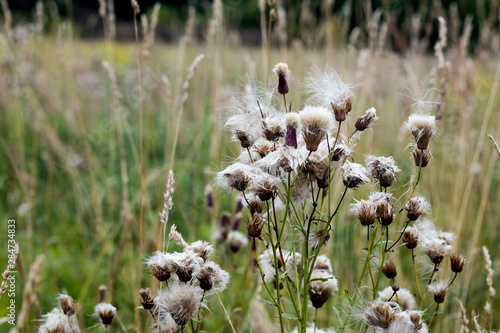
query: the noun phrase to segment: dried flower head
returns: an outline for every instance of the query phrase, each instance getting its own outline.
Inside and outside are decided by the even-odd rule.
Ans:
[[[320,143],[325,139],[326,135],[330,130],[332,126],[332,119],[330,113],[325,109],[321,107],[311,106],[306,106],[303,110],[299,112],[301,122],[302,126],[302,132],[304,140],[306,144],[306,149],[309,151],[316,151]]]
[[[240,232],[235,230],[231,230],[233,231],[230,231],[227,237],[227,245],[228,243],[230,249],[234,252],[238,252],[240,250],[248,244],[248,240],[247,236],[246,236]]]
[[[436,120],[434,116],[427,115],[423,114],[411,114],[405,124],[407,128],[413,136],[417,144],[417,148],[423,150],[427,149],[432,135],[436,133]]]
[[[347,114],[351,109],[352,105],[352,100],[354,96],[351,85],[345,82],[333,68],[326,67],[325,69],[316,69],[306,79],[305,89],[309,97],[306,101],[306,104],[319,105],[327,109],[333,108],[335,115],[336,121],[344,121]]]
[[[103,302],[98,304],[95,307],[95,313],[99,319],[99,320],[102,324],[106,326],[111,324],[114,318],[117,314],[116,308],[112,305],[108,303]]]
[[[175,264],[174,259],[172,255],[161,251],[157,251],[150,257],[145,261],[146,266],[147,265],[151,275],[153,275],[158,281],[163,282],[168,280],[175,271]]]
[[[203,265],[196,271],[195,276],[199,283],[200,288],[206,291],[210,290],[215,291],[218,293],[224,290],[229,280],[229,274],[225,271],[221,269],[219,265],[211,261]]]
[[[231,189],[235,189],[238,191],[244,191],[249,185],[252,179],[254,179],[257,175],[262,174],[260,170],[254,167],[238,162],[232,165],[231,165],[224,170],[218,173],[216,183],[222,188]]]
[[[351,213],[358,218],[363,226],[367,226],[375,223],[376,213],[375,208],[370,201],[366,200],[361,200],[351,205]]]
[[[416,197],[412,197],[406,204],[404,208],[407,212],[407,216],[410,221],[415,221],[422,215],[426,215],[430,213],[431,206],[429,202],[424,198],[426,197],[418,196]]]
[[[315,267],[314,265],[314,270],[322,270],[326,271],[330,273],[332,272],[332,268],[330,259],[325,255],[319,255],[316,260]]]
[[[235,136],[237,137],[241,144],[242,148],[248,148],[252,146],[253,142],[251,135],[248,132],[240,130],[236,130],[235,132]]]
[[[416,228],[412,227],[407,227],[403,235],[403,241],[408,249],[413,249],[417,247],[418,243],[418,231]]]
[[[181,253],[174,254],[175,256],[173,261],[174,263],[175,273],[181,282],[188,283],[192,281],[194,273],[203,263],[203,259],[197,255],[193,253],[189,252],[185,252]]]
[[[325,230],[319,230],[315,232],[310,233],[309,238],[309,243],[313,251],[314,251],[320,246],[320,242],[323,246],[327,243],[330,238],[330,229],[326,230],[326,236],[325,234]],[[323,235],[325,235],[322,244],[321,242],[322,237],[323,239]]]
[[[191,316],[201,307],[202,293],[202,289],[189,284],[177,283],[170,284],[168,290],[160,290],[156,299],[156,306],[161,310],[168,312],[172,317],[177,325],[182,326],[186,325],[191,318]]]
[[[368,155],[366,159],[367,165],[368,170],[373,178],[379,181],[381,186],[386,188],[392,185],[392,183],[401,170],[396,166],[393,157],[382,157],[384,156],[377,157],[372,155]]]
[[[372,107],[370,109],[366,110],[364,114],[356,120],[355,127],[357,131],[363,131],[370,127],[374,122],[378,120],[378,118],[376,114],[376,109]]]
[[[152,324],[151,328],[153,333],[177,333],[178,331],[178,326],[170,314],[164,310],[159,310],[158,320],[156,320],[152,321]]]
[[[278,179],[272,176],[264,174],[256,178],[252,185],[252,189],[257,196],[258,196],[261,201],[267,201],[271,199],[275,196],[275,192],[279,183]]]
[[[434,294],[434,301],[437,303],[443,303],[445,299],[446,294],[449,288],[447,283],[443,281],[436,281],[428,286],[428,290]]]
[[[416,227],[419,233],[419,246],[423,253],[427,255],[435,265],[441,263],[444,258],[448,256],[452,248],[451,243],[454,239],[454,235],[453,233],[437,231],[431,220],[426,219],[422,219],[417,222]]]
[[[284,125],[283,118],[278,116],[274,117],[266,118],[262,123],[263,130],[263,134],[264,136],[267,140],[272,142],[277,141],[282,137],[284,137],[286,133],[284,129]]]
[[[309,282],[308,291],[309,297],[312,303],[315,308],[321,308],[328,299],[332,294],[333,292],[338,290],[338,283],[336,277],[332,276],[330,272],[323,270],[313,270],[311,277],[311,282]]]
[[[417,304],[415,298],[411,292],[407,289],[403,288],[399,288],[399,290],[397,290],[395,296],[394,293],[395,291],[393,287],[386,287],[386,288],[378,292],[378,296],[377,301],[386,302],[396,302],[400,307],[403,311],[414,309],[417,308]]]
[[[73,300],[71,296],[63,294],[62,294],[57,298],[59,304],[65,315],[71,316],[75,313],[75,309],[76,305]]]
[[[155,304],[155,301],[152,293],[150,289],[148,288],[144,288],[139,290],[139,294],[141,297],[141,303],[144,309],[149,310],[153,308]]]
[[[430,148],[422,150],[417,148],[415,148],[413,152],[414,161],[416,166],[426,167],[431,157]]]
[[[351,149],[345,144],[344,140],[338,140],[336,143],[332,153],[332,162],[336,162],[340,161],[340,159],[347,156],[351,154]]]
[[[461,255],[456,253],[452,253],[450,257],[451,269],[454,273],[458,273],[462,272],[464,264],[465,264],[465,258]]]
[[[37,333],[60,333],[69,332],[80,333],[79,327],[71,322],[70,317],[64,314],[63,310],[59,308],[54,308],[51,312],[43,316],[44,324],[40,326]]]
[[[360,185],[366,183],[371,182],[368,176],[368,172],[362,164],[353,163],[346,161],[342,167],[343,173],[343,182],[346,187],[351,188],[355,188]]]
[[[277,75],[279,80],[278,87],[278,92],[283,95],[287,94],[289,91],[288,82],[287,84],[287,79],[290,75],[291,71],[288,69],[288,65],[285,63],[279,62],[281,63],[276,64],[273,70],[273,72]]]
[[[405,332],[410,333],[428,333],[427,326],[421,320],[421,316],[419,312],[415,311],[400,311],[395,314],[394,318],[385,332],[390,333],[400,333]]]
[[[276,150],[277,146],[279,146],[278,143],[269,141],[267,139],[261,138],[254,143],[254,144],[252,148],[252,151],[256,152],[260,158],[264,158],[266,156],[270,153]]]
[[[390,202],[383,200],[385,201],[380,201],[379,203],[376,207],[376,215],[382,225],[386,226],[391,224],[392,223],[394,218],[394,213],[393,206]]]
[[[265,222],[261,215],[258,213],[254,213],[251,219],[247,219],[246,222],[248,232],[248,236],[257,238],[261,236],[262,230]]]
[[[364,317],[368,325],[381,328],[387,329],[392,321],[397,311],[391,306],[396,303],[393,303],[376,301],[369,305],[366,309],[364,313]]]
[[[199,256],[205,262],[207,261],[214,250],[211,244],[208,242],[201,240],[199,240],[187,246],[185,250],[190,251]]]
[[[391,258],[390,258],[385,261],[383,266],[382,269],[383,274],[389,279],[393,279],[397,276],[397,272],[396,265],[393,259]]]

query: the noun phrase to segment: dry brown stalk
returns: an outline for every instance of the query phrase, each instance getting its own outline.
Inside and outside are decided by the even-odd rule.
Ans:
[[[23,299],[21,309],[17,318],[16,327],[11,329],[10,332],[11,333],[23,332],[29,316],[29,311],[31,307],[37,300],[35,290],[35,288],[40,278],[40,272],[45,259],[45,257],[43,254],[38,256],[34,263],[32,264],[23,292]]]
[[[492,142],[494,146],[494,147],[497,152],[500,158],[500,148],[498,144],[495,140],[493,136],[490,134],[488,134],[488,136]]]

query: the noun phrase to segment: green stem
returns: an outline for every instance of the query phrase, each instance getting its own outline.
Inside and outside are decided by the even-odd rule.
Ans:
[[[415,278],[417,290],[419,298],[421,298],[422,297],[419,285],[418,274],[416,266],[414,251],[414,249],[411,249],[412,253],[412,262],[415,275]]]

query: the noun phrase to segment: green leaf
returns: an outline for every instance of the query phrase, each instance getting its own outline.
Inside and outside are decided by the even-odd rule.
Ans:
[[[260,299],[261,302],[265,304],[273,307],[277,307],[277,304],[273,302],[269,301],[265,299]]]
[[[299,320],[299,318],[295,315],[287,313],[283,313],[282,316],[285,318],[293,320]]]
[[[333,307],[333,311],[334,310],[338,325],[338,326],[343,327],[344,327],[344,324],[341,316],[339,310],[335,307]]]

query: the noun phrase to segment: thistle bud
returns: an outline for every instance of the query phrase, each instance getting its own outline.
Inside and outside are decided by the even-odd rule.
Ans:
[[[297,148],[298,144],[297,143],[297,131],[299,126],[300,118],[298,114],[296,113],[287,113],[286,118],[286,123],[287,129],[285,139],[285,145],[292,147]]]
[[[205,191],[207,203],[207,206],[210,208],[212,208],[214,204],[213,193],[211,186],[207,186],[207,187]]]
[[[283,95],[287,94],[289,91],[287,80],[291,72],[288,68],[288,65],[285,63],[279,62],[281,63],[276,64],[273,70],[273,71],[278,77],[279,82],[278,83],[278,92]],[[276,13],[273,8],[270,14],[270,19],[273,21],[276,17]],[[274,18],[273,20],[271,15],[274,13]]]
[[[434,301],[439,304],[443,303],[448,290],[448,285],[446,282],[442,281],[437,281],[428,286],[428,290],[434,294]]]

